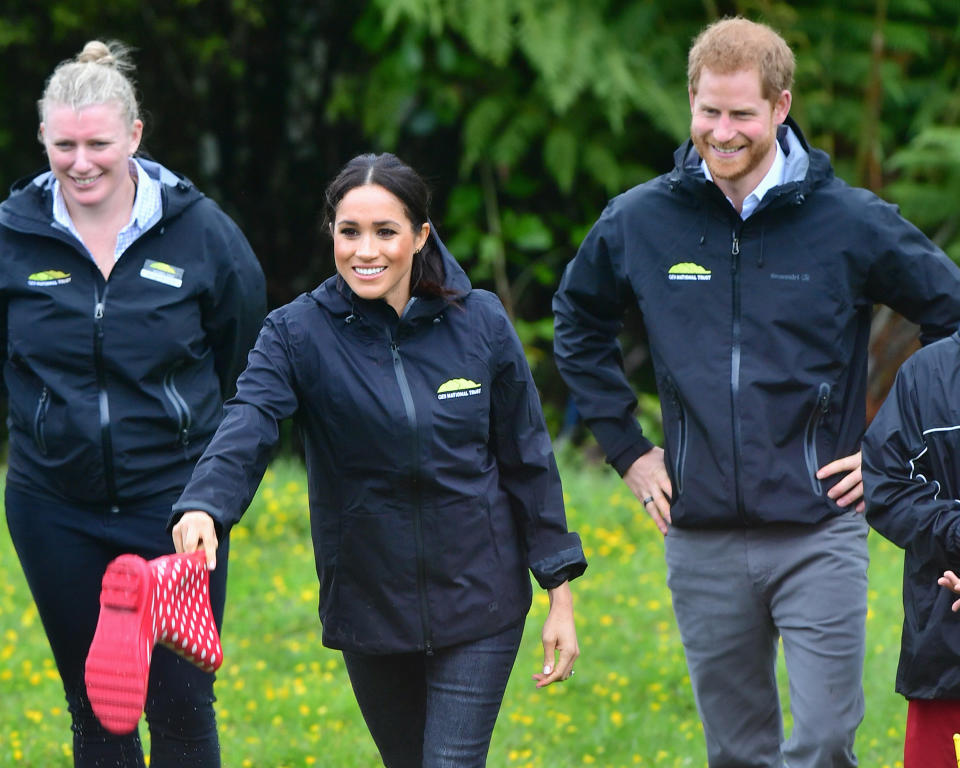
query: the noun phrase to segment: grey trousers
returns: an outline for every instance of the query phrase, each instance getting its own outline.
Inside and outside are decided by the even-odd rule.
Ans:
[[[855,731],[864,715],[862,682],[867,604],[867,526],[862,515],[850,511],[815,526],[781,524],[753,529],[710,531],[671,527],[665,541],[668,580],[699,715],[704,725],[709,768],[845,768],[858,765],[853,750]],[[778,641],[782,636],[793,722],[791,737],[785,742],[775,673]]]

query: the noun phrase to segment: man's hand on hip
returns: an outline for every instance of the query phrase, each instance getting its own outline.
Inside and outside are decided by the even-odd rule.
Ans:
[[[663,535],[667,535],[668,529],[671,523],[670,508],[672,493],[672,485],[666,470],[663,449],[655,446],[636,460],[622,477],[624,481],[643,506]]]
[[[819,469],[816,476],[821,480],[843,472],[847,472],[828,492],[828,497],[832,499],[841,507],[846,507],[857,502],[856,511],[860,513],[865,511],[864,492],[861,471],[861,453],[857,453],[831,462]]]

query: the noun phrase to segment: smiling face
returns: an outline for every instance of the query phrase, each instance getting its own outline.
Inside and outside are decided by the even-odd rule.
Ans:
[[[384,299],[400,316],[410,297],[411,274],[414,255],[425,243],[429,232],[428,222],[415,231],[400,200],[385,188],[374,183],[355,187],[344,195],[337,206],[332,231],[336,268],[353,292],[362,299]]]
[[[71,215],[75,217],[83,211],[112,211],[114,206],[130,205],[132,201],[133,182],[129,172],[129,158],[138,148],[142,132],[142,123],[136,119],[131,127],[125,121],[119,104],[110,102],[87,106],[77,110],[65,105],[55,104],[48,109],[40,129],[51,169],[60,183],[63,196]]]
[[[753,69],[743,70],[728,74],[718,74],[705,67],[701,72],[696,93],[690,92],[691,120],[691,137],[697,151],[706,163],[715,182],[737,205],[756,187],[771,167],[776,155],[775,141],[777,128],[786,119],[791,101],[790,91],[783,91],[773,104],[762,96],[759,72]]]

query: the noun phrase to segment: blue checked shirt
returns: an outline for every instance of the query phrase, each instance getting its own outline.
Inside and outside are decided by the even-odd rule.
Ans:
[[[114,254],[115,261],[119,259],[123,252],[138,238],[160,219],[162,212],[160,188],[160,182],[150,177],[135,159],[130,158],[131,172],[136,171],[137,188],[130,219],[127,224],[118,234]],[[55,179],[53,185],[53,209],[52,214],[55,222],[68,231],[82,243],[84,243],[69,214],[61,191],[59,181]]]

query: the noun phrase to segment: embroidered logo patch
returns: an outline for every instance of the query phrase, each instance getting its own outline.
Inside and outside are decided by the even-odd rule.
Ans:
[[[184,270],[180,268],[158,261],[147,259],[140,272],[141,277],[152,280],[177,288],[182,286]]]
[[[690,262],[684,262],[673,265],[668,272],[668,279],[673,280],[686,280],[697,281],[710,280],[712,275],[711,271],[697,264]]]
[[[480,394],[482,385],[469,379],[457,378],[445,382],[437,389],[437,396],[438,400],[443,400],[451,398],[472,396]]]
[[[27,280],[27,284],[31,286],[51,286],[67,284],[71,282],[71,274],[52,269],[34,273],[28,276]]]

